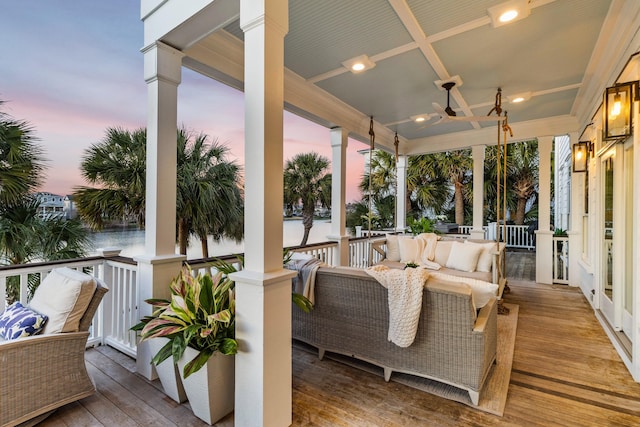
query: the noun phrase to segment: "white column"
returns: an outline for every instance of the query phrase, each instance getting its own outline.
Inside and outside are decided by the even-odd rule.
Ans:
[[[177,274],[185,257],[175,254],[176,208],[176,173],[177,151],[176,147],[177,123],[177,88],[181,81],[181,73],[182,53],[157,41],[143,50],[144,58],[144,74],[148,92],[147,117],[146,183],[145,244],[145,254],[135,258],[138,264],[139,301],[151,298],[169,298],[169,283]],[[136,363],[138,372],[148,378],[156,376],[149,362],[152,356],[146,342],[138,346]],[[143,303],[140,307],[141,316],[151,314],[151,306]]]
[[[470,239],[485,239],[485,234],[483,227],[484,197],[484,171],[485,149],[485,145],[472,146],[473,168],[473,227],[470,234]]]
[[[406,210],[407,188],[407,171],[408,157],[405,155],[399,155],[396,167],[397,169],[397,186],[396,209],[396,231],[400,231],[404,232],[406,228]]]
[[[231,275],[236,282],[236,336],[239,346],[235,362],[235,424],[241,426],[287,426],[291,424],[291,277],[296,273],[283,270],[282,254],[283,242],[282,234],[283,230],[282,210],[283,202],[283,131],[284,37],[288,30],[288,0],[240,0],[240,25],[245,35],[245,242],[245,270]]]
[[[585,173],[575,173],[571,170],[570,187],[570,195],[571,195],[569,216],[570,220],[568,233],[569,239],[569,286],[580,286],[580,270],[578,262],[582,257],[582,224],[584,209]],[[571,147],[578,142],[579,135],[575,131],[569,134]],[[556,191],[556,195],[560,194]]]
[[[536,232],[536,282],[546,284],[552,284],[553,278],[553,262],[552,255],[553,233],[550,229],[550,215],[551,171],[551,153],[553,140],[553,136],[543,136],[538,138],[539,162],[539,189],[538,212],[538,229]]]
[[[331,208],[331,233],[328,237],[329,240],[338,242],[337,252],[334,261],[334,265],[349,266],[349,237],[346,232],[346,151],[348,144],[348,132],[346,129],[337,127],[330,130],[332,151],[332,185]]]

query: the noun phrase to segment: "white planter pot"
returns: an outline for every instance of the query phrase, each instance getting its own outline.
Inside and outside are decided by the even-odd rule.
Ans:
[[[209,424],[213,424],[234,410],[235,357],[226,355],[216,352],[201,369],[185,378],[183,374],[185,365],[197,356],[198,352],[188,346],[183,356],[178,362],[178,366],[185,390],[194,415]]]
[[[177,366],[173,362],[173,358],[170,357],[156,367],[155,368],[163,388],[165,394],[178,403],[186,402],[187,398]],[[151,351],[154,356],[169,340],[168,338],[153,338],[148,341]]]

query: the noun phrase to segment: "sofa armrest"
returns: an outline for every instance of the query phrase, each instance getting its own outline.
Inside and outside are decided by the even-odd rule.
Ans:
[[[371,243],[371,248],[380,255],[381,255],[382,259],[386,259],[386,253],[385,249],[386,245],[386,239],[379,239],[381,240],[376,240],[372,242]]]
[[[50,411],[58,407],[92,394],[96,390],[87,373],[84,356],[88,332],[75,332],[32,336],[0,343],[0,409],[0,425],[14,425]]]
[[[496,299],[491,299],[485,306],[481,308],[478,314],[476,321],[474,325],[474,332],[483,333],[487,327],[488,322],[491,317],[491,313],[497,303],[496,304]]]

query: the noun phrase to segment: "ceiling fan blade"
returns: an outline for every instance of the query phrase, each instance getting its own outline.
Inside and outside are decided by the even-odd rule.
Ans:
[[[449,114],[447,114],[446,110],[439,105],[438,103],[434,102],[433,101],[432,105],[437,114],[442,118],[440,119],[445,119],[450,118]]]

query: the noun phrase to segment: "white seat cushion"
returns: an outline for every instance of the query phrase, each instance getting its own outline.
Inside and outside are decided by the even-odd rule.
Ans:
[[[69,268],[65,267],[52,270],[37,288],[32,299],[27,306],[36,312],[46,315],[49,319],[41,333],[48,334],[63,332],[75,332],[79,330],[79,323],[87,308],[96,290],[96,282],[92,276]]]

